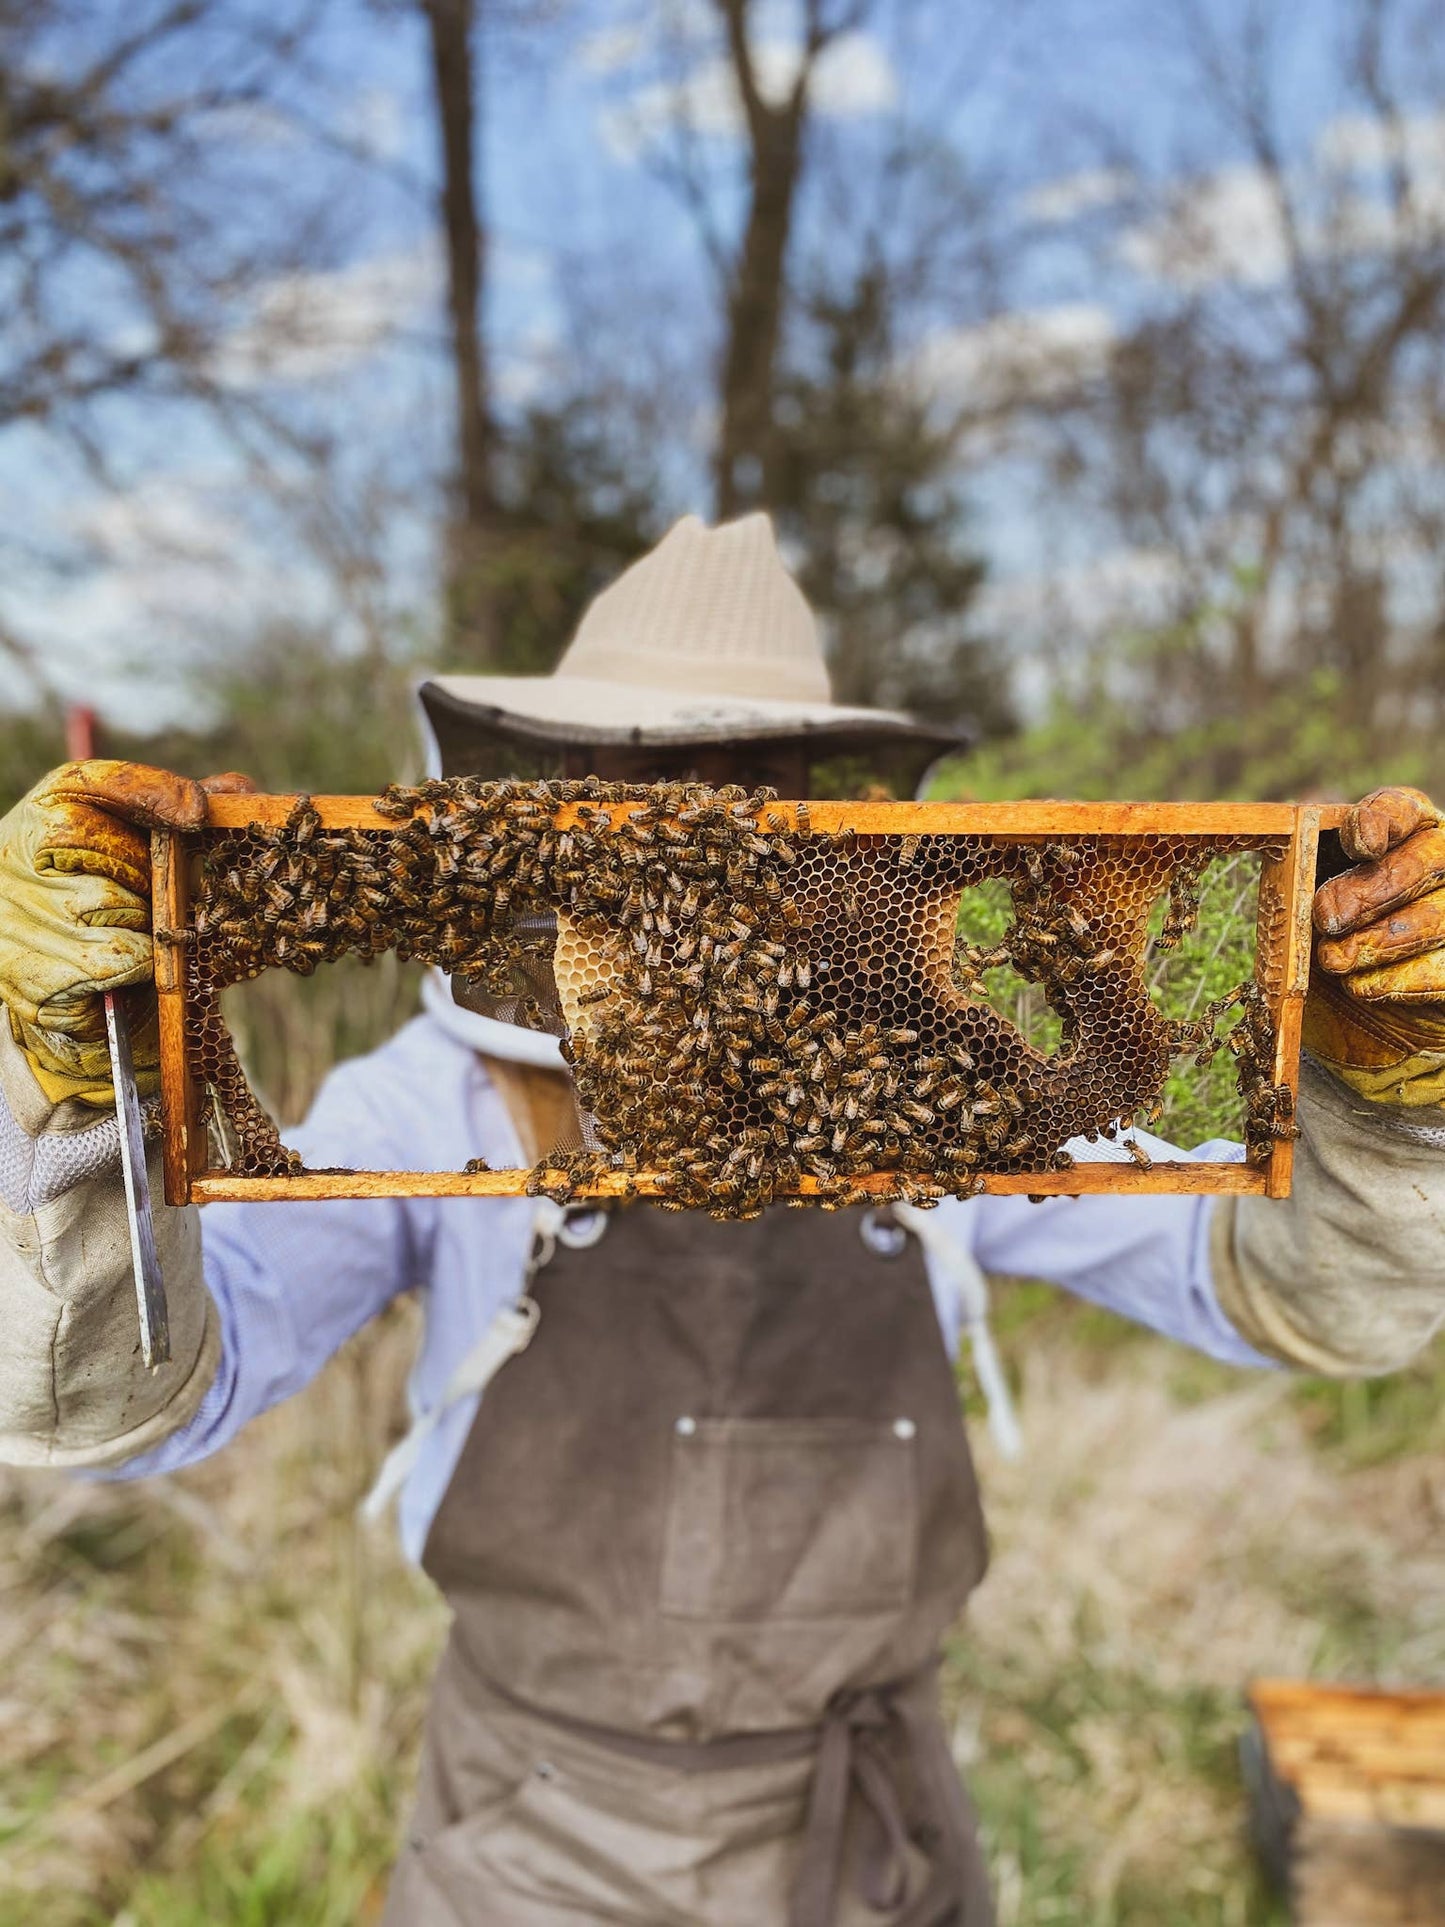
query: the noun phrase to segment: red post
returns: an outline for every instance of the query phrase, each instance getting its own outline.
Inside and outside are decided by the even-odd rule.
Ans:
[[[82,703],[71,703],[66,707],[65,724],[66,758],[71,761],[89,760],[96,755],[97,719],[94,709]]]

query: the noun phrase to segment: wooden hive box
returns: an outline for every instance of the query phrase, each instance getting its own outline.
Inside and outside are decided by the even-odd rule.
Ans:
[[[1249,1692],[1255,1722],[1244,1747],[1257,1839],[1266,1862],[1289,1893],[1295,1927],[1445,1927],[1445,1692],[1392,1692],[1300,1682],[1262,1681]]]

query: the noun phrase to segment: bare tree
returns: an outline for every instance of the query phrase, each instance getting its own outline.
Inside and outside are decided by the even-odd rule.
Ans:
[[[274,107],[281,80],[312,25],[315,7],[301,0],[256,12],[226,0],[154,0],[115,12],[76,0],[4,0],[0,5],[0,258],[6,323],[0,355],[0,428],[29,421],[69,434],[93,462],[104,465],[103,439],[93,430],[97,407],[119,395],[152,401],[222,397],[218,352],[259,282],[307,259],[316,238],[299,222],[247,223],[234,199],[242,184],[246,130],[254,133]]]
[[[308,307],[354,240],[332,161],[312,136],[319,91],[312,53],[328,0],[143,0],[119,10],[87,0],[0,0],[0,436],[32,439],[49,469],[73,473],[75,517],[41,531],[12,521],[0,535],[9,582],[71,580],[101,559],[77,524],[88,485],[129,492],[202,422],[224,442],[242,491],[257,500],[270,488],[300,490],[320,517],[330,445],[298,395],[296,377],[322,354]],[[26,639],[0,622],[0,647],[25,655]],[[204,441],[214,466],[218,440]]]
[[[480,665],[494,663],[499,649],[488,578],[495,545],[496,497],[494,442],[484,324],[486,233],[477,179],[479,161],[480,67],[475,42],[477,23],[475,0],[420,0],[429,35],[432,90],[440,157],[438,198],[447,269],[447,297],[455,408],[455,471],[452,478],[446,564],[448,615],[452,649]]]
[[[1147,601],[1119,600],[1112,623],[1157,629],[1158,650],[1132,653],[1122,670],[1144,727],[1217,728],[1195,780],[1223,787],[1257,782],[1262,732],[1287,737],[1290,716],[1336,717],[1342,741],[1401,747],[1436,726],[1445,602],[1445,146],[1445,60],[1422,0],[1351,0],[1334,53],[1325,118],[1301,135],[1288,94],[1303,17],[1275,0],[1259,0],[1228,24],[1181,0],[1172,17],[1189,89],[1178,119],[1196,124],[1217,156],[1164,179],[1130,154],[1128,129],[1118,120],[1101,130],[1099,181],[1114,183],[1112,204],[1073,219],[1097,286],[1117,287],[1121,261],[1131,273],[1116,341],[1077,381],[1018,398],[1015,419],[1046,436],[1048,489],[1092,521],[1099,545],[1147,561]],[[1277,781],[1298,780],[1282,750]]]
[[[724,27],[727,55],[741,108],[747,147],[747,201],[741,236],[727,270],[726,323],[719,378],[720,424],[715,455],[715,494],[718,513],[726,518],[766,500],[772,462],[775,376],[787,310],[788,263],[809,124],[810,91],[821,59],[842,34],[856,27],[866,8],[856,0],[806,0],[802,37],[792,82],[775,95],[766,88],[754,46],[755,9],[751,0],[712,0]]]
[[[754,0],[715,0],[678,11],[656,0],[641,11],[639,73],[628,76],[644,111],[632,141],[692,220],[716,298],[701,322],[711,341],[716,423],[709,451],[713,504],[723,518],[760,506],[774,513],[825,626],[836,686],[849,700],[890,702],[1000,723],[1009,709],[994,666],[966,614],[982,576],[954,460],[955,429],[907,380],[906,363],[944,295],[955,314],[976,302],[976,201],[944,127],[918,127],[895,109],[880,0],[801,0],[790,34]],[[838,61],[870,74],[878,90],[871,106],[833,90]]]

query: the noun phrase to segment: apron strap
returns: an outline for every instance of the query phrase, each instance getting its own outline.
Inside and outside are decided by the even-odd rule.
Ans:
[[[868,1906],[900,1927],[945,1927],[983,1917],[968,1904],[987,1889],[978,1848],[967,1822],[962,1788],[936,1722],[918,1696],[917,1679],[841,1695],[830,1708],[823,1724],[809,1802],[802,1855],[790,1903],[788,1927],[834,1927],[849,1807],[856,1794],[866,1826],[859,1871],[859,1889]],[[910,1831],[899,1792],[897,1774],[900,1753],[910,1769],[924,1811]],[[927,1854],[928,1875],[916,1893],[911,1892],[907,1850],[911,1843]]]
[[[698,1743],[654,1739],[585,1721],[526,1701],[489,1678],[486,1689],[504,1703],[539,1721],[619,1754],[688,1775],[814,1756],[802,1851],[789,1906],[787,1927],[834,1927],[849,1807],[856,1795],[867,1823],[859,1872],[859,1890],[870,1909],[887,1916],[891,1927],[973,1927],[993,1919],[986,1872],[968,1800],[932,1706],[933,1664],[899,1682],[838,1695],[820,1726],[738,1734]],[[921,1810],[909,1825],[899,1789],[899,1768],[907,1772]],[[909,1846],[925,1855],[928,1875],[910,1893]]]
[[[437,1403],[417,1416],[406,1434],[389,1452],[372,1487],[359,1508],[362,1519],[368,1524],[376,1522],[407,1480],[418,1461],[423,1444],[449,1410],[466,1397],[480,1397],[502,1366],[529,1345],[541,1315],[536,1301],[526,1294],[499,1308],[489,1325],[454,1369]]]
[[[902,1202],[891,1205],[893,1216],[918,1239],[928,1258],[942,1271],[956,1294],[964,1332],[970,1341],[976,1375],[985,1400],[989,1430],[1002,1457],[1013,1461],[1022,1454],[1022,1437],[1010,1390],[995,1347],[989,1320],[989,1296],[987,1280],[972,1251],[931,1212]]]

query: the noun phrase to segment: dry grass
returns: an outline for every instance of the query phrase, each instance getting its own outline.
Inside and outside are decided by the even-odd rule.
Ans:
[[[405,1569],[387,1534],[364,1534],[354,1519],[413,1345],[414,1313],[408,1305],[352,1345],[305,1397],[261,1420],[230,1453],[178,1477],[129,1486],[86,1484],[45,1475],[8,1474],[0,1517],[0,1646],[9,1658],[0,1732],[0,1921],[7,1927],[73,1927],[111,1920],[141,1927],[224,1921],[343,1927],[378,1910],[395,1828],[404,1805],[444,1611],[426,1583]]]
[[[1243,1927],[1276,1919],[1250,1871],[1233,1764],[1243,1682],[1259,1671],[1438,1680],[1445,1674],[1445,1459],[1440,1376],[1423,1370],[1351,1410],[1348,1395],[1226,1373],[1032,1288],[1013,1288],[1003,1303],[1004,1341],[1022,1388],[1029,1454],[1013,1468],[982,1457],[996,1540],[995,1568],[950,1656],[959,1738],[985,1813],[1006,1927]],[[0,1715],[0,1922],[6,1927],[336,1926],[375,1918],[409,1787],[430,1669],[445,1617],[426,1585],[403,1568],[386,1535],[363,1537],[353,1520],[411,1351],[415,1315],[404,1307],[352,1346],[305,1397],[271,1415],[219,1460],[174,1479],[123,1488],[11,1473],[0,1491],[0,1646],[8,1663]]]
[[[1438,1682],[1445,1677],[1445,1428],[1440,1419],[1445,1372],[1425,1365],[1359,1418],[1338,1421],[1351,1393],[1224,1371],[1086,1312],[1060,1311],[1031,1287],[1020,1294],[1036,1311],[1011,1334],[1028,1429],[1028,1455],[1014,1467],[984,1458],[996,1548],[993,1569],[951,1654],[961,1731],[989,1826],[1004,1927],[1046,1922],[1237,1927],[1282,1918],[1258,1886],[1246,1846],[1235,1758],[1244,1683],[1261,1673]],[[1413,1406],[1417,1384],[1428,1386],[1433,1417],[1402,1435],[1393,1405]]]

